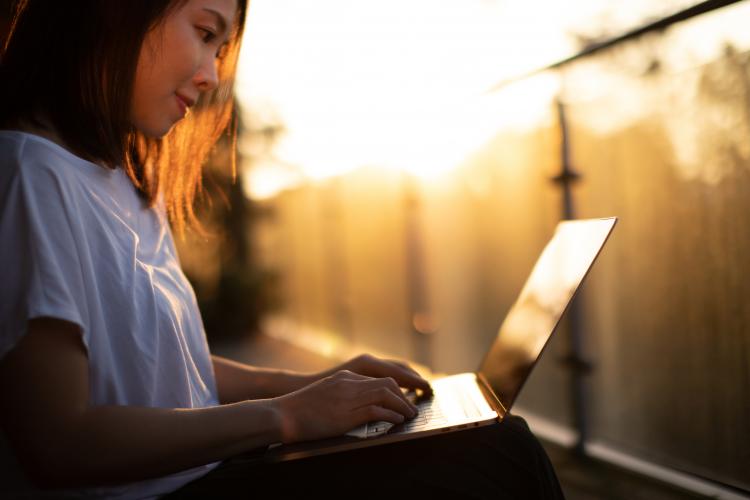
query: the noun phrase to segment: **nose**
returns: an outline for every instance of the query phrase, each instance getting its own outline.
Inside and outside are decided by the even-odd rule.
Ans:
[[[204,57],[197,71],[194,76],[194,82],[197,88],[202,92],[214,90],[218,85],[219,80],[218,76],[216,59],[212,57]]]

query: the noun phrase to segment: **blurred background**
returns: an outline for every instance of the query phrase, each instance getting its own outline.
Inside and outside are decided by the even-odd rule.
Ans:
[[[621,221],[576,301],[578,325],[559,330],[521,396],[516,412],[536,418],[552,439],[575,446],[584,438],[587,452],[622,462],[624,456],[744,491],[750,489],[750,163],[750,2],[639,1],[511,2],[496,0],[377,2],[254,0],[249,15],[237,91],[246,126],[240,149],[243,156],[242,189],[254,218],[243,229],[254,270],[267,280],[258,330],[327,355],[362,349],[410,359],[440,373],[474,370],[558,220],[616,215]]]
[[[447,373],[475,370],[546,241],[560,219],[617,216],[621,219],[562,327],[556,334],[514,408],[542,438],[591,457],[673,483],[706,497],[743,498],[750,492],[750,164],[750,1],[578,0],[573,2],[478,0],[348,2],[344,0],[252,0],[236,89],[241,118],[238,181],[230,182],[225,143],[208,166],[210,202],[201,216],[215,236],[206,239],[190,235],[179,244],[184,268],[196,288],[212,348],[246,354],[267,337],[332,360],[361,350],[412,360],[428,372]],[[635,490],[612,498],[656,498]]]

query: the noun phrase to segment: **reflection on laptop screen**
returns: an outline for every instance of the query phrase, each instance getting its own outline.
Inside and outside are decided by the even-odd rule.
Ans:
[[[538,259],[517,300],[508,313],[495,341],[480,367],[480,372],[508,411],[580,285],[597,256],[616,222],[615,218],[560,222],[554,235]]]

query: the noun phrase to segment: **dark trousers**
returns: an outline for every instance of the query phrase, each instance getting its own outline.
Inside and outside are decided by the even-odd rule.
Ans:
[[[525,421],[519,417],[508,416],[502,422],[488,426],[356,450],[274,464],[265,464],[243,455],[228,459],[207,475],[185,486],[164,498],[376,498],[416,498],[436,493],[441,498],[483,498],[524,500],[564,498],[553,468],[543,448],[530,431]]]

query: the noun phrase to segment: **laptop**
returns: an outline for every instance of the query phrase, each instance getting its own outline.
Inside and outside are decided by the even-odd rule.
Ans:
[[[502,420],[509,411],[582,282],[602,249],[617,221],[615,217],[610,218],[563,221],[558,224],[553,236],[539,257],[517,299],[504,320],[495,339],[480,364],[477,372],[458,374],[431,380],[433,395],[429,397],[413,393],[407,394],[417,406],[418,413],[415,418],[398,425],[385,422],[370,422],[340,437],[299,443],[271,445],[263,456],[263,461],[274,462],[285,461],[423,437],[493,424]]]

